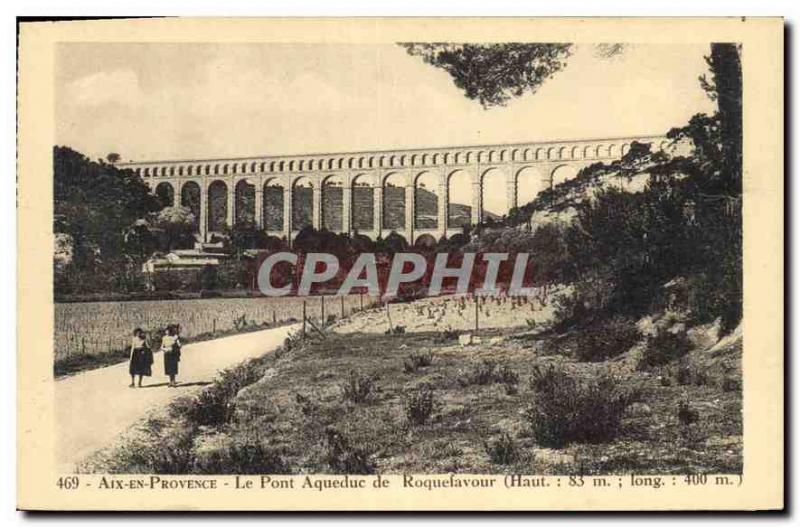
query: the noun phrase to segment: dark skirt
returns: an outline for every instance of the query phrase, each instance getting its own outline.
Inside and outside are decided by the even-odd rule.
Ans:
[[[165,374],[169,376],[176,375],[178,374],[178,366],[180,359],[180,351],[169,351],[164,353],[164,366]]]
[[[137,348],[133,350],[129,365],[129,374],[133,375],[152,376],[152,371],[151,366],[153,362],[153,356],[151,351],[146,348]]]

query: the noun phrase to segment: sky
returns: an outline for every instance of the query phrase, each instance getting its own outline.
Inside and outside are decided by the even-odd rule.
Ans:
[[[58,46],[56,66],[56,144],[69,146],[95,159],[117,151],[124,161],[207,158],[351,151],[660,134],[687,121],[696,112],[714,112],[714,105],[700,88],[698,76],[708,71],[703,56],[708,53],[708,45],[629,45],[621,55],[601,60],[592,45],[575,46],[566,68],[544,83],[536,93],[516,98],[503,107],[483,109],[477,101],[468,100],[446,72],[423,63],[396,45],[121,43],[63,43]]]

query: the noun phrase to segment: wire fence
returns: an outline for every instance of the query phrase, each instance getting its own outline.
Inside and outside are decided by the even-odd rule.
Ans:
[[[378,303],[378,298],[363,295],[262,298],[230,298],[120,302],[99,302],[56,304],[54,344],[56,360],[77,354],[95,355],[116,350],[125,350],[129,345],[134,328],[141,328],[153,335],[170,324],[181,324],[181,336],[189,338],[278,325],[303,320],[304,315],[316,323],[324,325],[332,321],[372,307]]]

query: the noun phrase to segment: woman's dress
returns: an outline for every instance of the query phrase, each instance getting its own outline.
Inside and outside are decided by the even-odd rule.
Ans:
[[[162,339],[162,343],[161,348],[164,353],[164,366],[165,374],[169,376],[173,376],[178,374],[178,366],[180,359],[180,349],[181,345],[177,336],[165,335]]]
[[[134,338],[131,345],[131,353],[129,367],[129,375],[152,376],[152,371],[153,357],[152,352],[147,346],[145,340],[136,338]]]

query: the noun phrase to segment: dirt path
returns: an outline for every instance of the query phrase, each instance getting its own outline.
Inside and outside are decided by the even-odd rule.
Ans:
[[[128,362],[90,371],[56,381],[55,390],[58,433],[57,465],[64,473],[73,471],[77,463],[95,451],[111,443],[117,436],[152,410],[166,405],[177,397],[193,393],[212,381],[217,372],[277,348],[297,325],[278,328],[226,337],[187,345],[183,348],[178,379],[181,384],[178,388],[167,388],[163,371],[163,355],[156,352],[152,378],[145,378],[145,388],[129,388]]]

